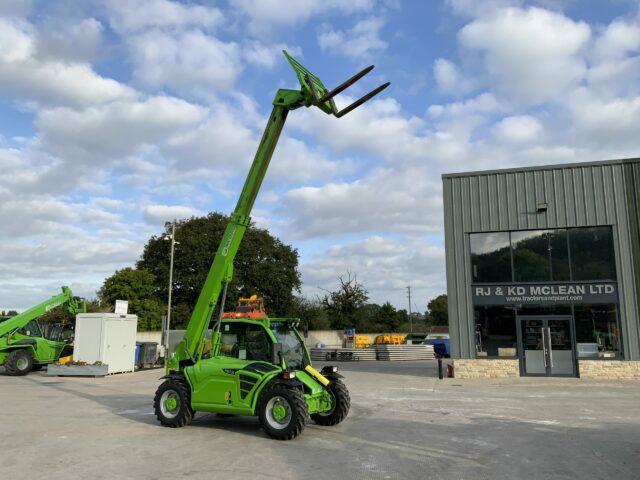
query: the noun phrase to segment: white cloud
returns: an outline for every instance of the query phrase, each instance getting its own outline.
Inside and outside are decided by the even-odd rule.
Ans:
[[[371,17],[357,22],[350,30],[335,30],[329,25],[323,25],[318,36],[318,44],[323,52],[327,51],[332,54],[338,55],[342,55],[356,59],[368,58],[374,53],[385,50],[389,44],[380,38],[380,32],[385,22],[380,18]]]
[[[494,136],[501,142],[518,144],[529,143],[539,140],[543,132],[542,126],[537,119],[529,115],[524,115],[520,116],[513,116],[507,117],[496,123],[492,129]]]
[[[596,96],[585,87],[576,91],[571,97],[570,101],[571,121],[579,143],[587,147],[607,152],[607,157],[626,156],[637,156],[640,145],[640,96],[625,98],[603,99]]]
[[[593,51],[593,57],[597,59],[603,59],[621,57],[631,52],[638,52],[640,49],[640,20],[633,22],[629,22],[620,20],[616,20],[607,26],[603,33],[596,39]]]
[[[391,239],[376,235],[360,240],[332,246],[301,264],[303,275],[303,292],[310,297],[325,293],[316,287],[326,290],[335,289],[338,276],[350,271],[355,273],[359,282],[367,288],[371,301],[381,303],[391,300],[399,308],[406,308],[406,286],[410,284],[413,289],[415,305],[411,309],[425,310],[427,300],[444,292],[444,248],[423,237],[404,237],[400,239]]]
[[[286,45],[285,43],[267,44],[255,40],[244,43],[242,47],[242,53],[244,60],[248,63],[268,68],[272,68],[283,60],[284,57],[281,51],[285,50],[291,55],[295,57],[303,55],[300,47]]]
[[[40,28],[36,36],[36,48],[38,58],[80,62],[85,62],[93,59],[102,43],[103,25],[94,18],[87,18],[77,22],[61,21],[51,22]]]
[[[31,25],[21,21],[12,21],[0,18],[0,92],[27,102],[34,102],[45,105],[68,105],[79,107],[125,98],[133,98],[135,94],[134,90],[114,80],[102,77],[95,73],[89,64],[82,63],[71,63],[64,61],[38,59],[36,46]]]
[[[440,232],[441,228],[440,208],[441,204],[440,180],[424,168],[407,168],[401,171],[386,169],[378,169],[361,179],[352,182],[328,183],[319,187],[303,187],[290,190],[285,197],[285,202],[281,205],[282,211],[291,216],[292,222],[288,228],[290,236],[302,238],[323,237],[368,232],[397,232],[420,233]]]
[[[165,139],[188,128],[197,126],[207,113],[205,109],[176,98],[168,97],[152,97],[144,101],[136,102],[115,102],[82,110],[74,110],[67,108],[58,108],[43,110],[35,122],[42,136],[42,141],[49,151],[65,159],[73,159],[77,162],[102,166],[105,158],[112,160],[118,158],[136,154],[144,147],[163,143]]]
[[[433,72],[438,88],[441,93],[452,94],[456,96],[464,95],[473,89],[473,81],[469,78],[465,78],[455,63],[439,57],[434,63]]]
[[[183,219],[188,218],[197,214],[197,210],[189,206],[179,205],[148,205],[144,207],[142,211],[144,219],[149,223],[162,225],[166,222],[176,219]]]
[[[111,26],[117,31],[124,33],[152,27],[184,27],[193,26],[211,28],[218,26],[224,21],[224,17],[219,9],[202,5],[184,4],[176,1],[162,0],[110,0],[105,4],[110,17]]]
[[[187,95],[211,98],[217,91],[230,89],[242,69],[240,61],[240,47],[234,42],[223,42],[198,30],[167,32],[155,29],[128,38],[128,43],[134,67],[134,77],[144,85],[158,89],[166,87]]]
[[[317,17],[328,12],[338,12],[346,14],[371,11],[375,4],[375,0],[353,0],[346,2],[339,0],[298,0],[294,2],[286,0],[231,0],[230,4],[249,19],[249,28],[252,33],[260,35],[271,34],[275,30],[300,24]]]
[[[517,6],[521,6],[524,4],[524,0],[485,0],[481,1],[473,0],[446,0],[446,2],[455,14],[466,18],[470,18],[486,16],[491,14],[506,7]]]
[[[587,70],[584,52],[590,38],[590,28],[585,22],[577,22],[561,14],[538,8],[531,7],[525,10],[516,8],[498,10],[492,14],[474,20],[462,28],[458,35],[461,45],[468,50],[482,53],[487,82],[499,92],[524,105],[536,104],[556,99],[579,84]]]

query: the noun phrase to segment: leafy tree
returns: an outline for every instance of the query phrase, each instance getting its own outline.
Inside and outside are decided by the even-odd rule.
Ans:
[[[162,315],[166,314],[166,306],[158,297],[158,290],[156,286],[156,279],[154,275],[143,269],[126,268],[115,272],[115,274],[105,280],[103,285],[98,294],[102,304],[112,309],[116,300],[127,300],[129,304],[129,311],[138,316],[138,330],[157,330],[161,328]]]
[[[255,294],[264,298],[266,311],[272,316],[284,315],[294,308],[294,291],[298,291],[301,284],[298,269],[298,251],[283,243],[266,230],[250,226],[246,232],[234,263],[234,277],[229,286],[226,301],[227,308],[234,307],[239,297],[246,297]],[[187,308],[190,312],[196,302],[212,263],[218,246],[229,220],[228,216],[217,213],[211,213],[206,216],[179,221],[176,225],[176,250],[174,258],[174,286],[172,298],[177,311],[174,318],[172,308],[172,322],[173,326],[184,325],[188,321]],[[158,298],[167,299],[170,244],[163,236],[154,236],[147,243],[136,268],[150,272],[155,278],[154,286]],[[170,224],[166,224],[166,230],[169,234]]]
[[[327,313],[323,307],[322,303],[318,300],[310,300],[301,296],[297,296],[294,300],[294,307],[288,315],[295,318],[299,318],[308,325],[309,330],[326,330],[331,327]]]
[[[401,321],[401,317],[398,312],[393,305],[387,302],[381,306],[376,315],[374,319],[375,323],[380,327],[379,330],[384,331],[388,331],[392,332],[397,330],[400,325]]]
[[[364,316],[364,308],[368,299],[368,293],[364,286],[358,282],[356,276],[351,274],[351,272],[347,272],[347,276],[340,276],[338,279],[340,284],[337,290],[326,294],[322,301],[324,307],[327,312],[331,326],[334,329],[358,327],[358,323],[362,326],[362,320]]]
[[[433,299],[429,301],[427,307],[428,311],[427,316],[427,324],[432,326],[439,325],[448,325],[448,303],[446,294],[442,294]]]

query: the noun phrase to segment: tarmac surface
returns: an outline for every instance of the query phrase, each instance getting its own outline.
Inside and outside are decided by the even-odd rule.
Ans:
[[[3,439],[0,449],[1,479],[162,479],[167,478],[260,479],[450,479],[640,479],[640,382],[592,381],[575,379],[437,380],[435,362],[364,362],[340,364],[352,397],[351,415],[337,427],[309,425],[301,437],[287,443],[268,439],[254,417],[219,418],[212,414],[198,414],[190,426],[180,429],[161,428],[152,412],[152,398],[163,370],[151,370],[96,379],[49,377],[40,372],[24,377],[7,377],[0,371],[0,429]]]

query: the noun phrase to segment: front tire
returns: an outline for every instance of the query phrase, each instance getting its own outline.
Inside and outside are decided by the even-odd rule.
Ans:
[[[183,380],[172,378],[162,383],[157,390],[154,399],[154,410],[157,418],[163,426],[174,428],[182,427],[188,425],[193,418],[194,412],[191,407],[190,396],[190,386]]]
[[[32,354],[27,350],[23,349],[19,349],[13,351],[7,355],[5,362],[5,368],[8,375],[15,376],[23,376],[28,374],[33,368],[34,364]]]
[[[309,419],[307,404],[303,393],[299,390],[295,388],[288,388],[281,385],[277,385],[265,390],[260,399],[259,410],[258,416],[262,427],[268,435],[272,438],[280,440],[290,440],[295,438],[303,432]]]
[[[317,424],[325,426],[334,426],[342,422],[347,417],[350,407],[350,396],[347,388],[341,380],[334,378],[328,386],[328,389],[334,401],[334,407],[330,412],[317,413],[310,416],[314,421]]]

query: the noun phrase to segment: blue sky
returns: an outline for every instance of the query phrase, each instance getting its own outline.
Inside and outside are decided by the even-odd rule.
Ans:
[[[254,210],[254,220],[300,250],[304,295],[314,296],[335,285],[337,276],[351,269],[367,287],[373,300],[406,307],[405,285],[414,287],[415,308],[424,310],[427,299],[445,291],[440,174],[447,172],[639,156],[640,138],[640,12],[639,1],[487,1],[313,0],[245,0],[176,2],[167,0],[41,1],[10,0],[0,5],[0,221],[0,308],[26,308],[68,283],[79,293],[92,298],[106,276],[136,261],[148,236],[160,234],[166,221],[212,211],[231,212],[259,139],[276,88],[296,88],[296,79],[280,52],[284,47],[332,87],[371,62],[377,69],[340,100],[344,103],[386,80],[393,85],[372,102],[340,120],[306,108],[291,114]]]

